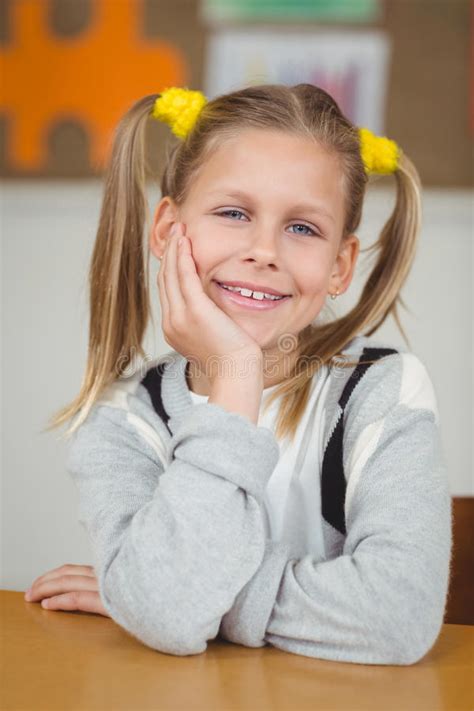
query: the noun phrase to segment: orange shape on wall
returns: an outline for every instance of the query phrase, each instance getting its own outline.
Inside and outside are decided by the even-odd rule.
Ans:
[[[50,31],[47,20],[48,3],[35,0],[15,0],[11,5],[12,44],[3,46],[0,52],[2,79],[0,111],[6,115],[8,136],[6,151],[7,161],[12,167],[29,171],[41,169],[46,161],[48,127],[61,119],[78,120],[88,133],[92,162],[97,168],[107,160],[112,132],[123,113],[138,99],[170,85],[184,86],[186,81],[186,61],[180,50],[162,39],[147,40],[139,36],[139,29],[144,10],[143,0],[97,0],[93,5],[93,18],[88,28],[75,38],[61,38]]]

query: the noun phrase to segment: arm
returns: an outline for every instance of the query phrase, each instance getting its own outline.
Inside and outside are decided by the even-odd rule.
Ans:
[[[451,542],[451,504],[437,418],[436,400],[430,379],[423,364],[412,354],[397,354],[374,364],[355,388],[345,410],[344,447],[344,470],[348,480],[345,505],[347,534],[341,556],[318,562],[308,555],[299,560],[289,558],[283,545],[267,541],[264,558],[258,571],[239,594],[233,607],[222,619],[220,634],[231,641],[249,646],[262,646],[267,643],[289,652],[325,659],[370,664],[413,664],[433,646],[442,625],[448,585]]]
[[[155,454],[139,436],[123,411],[106,405],[96,406],[74,436],[68,459],[68,468],[80,493],[80,520],[88,532],[93,551],[100,594],[107,613],[122,627],[145,644],[160,651],[180,655],[201,653],[207,648],[206,641],[217,635],[222,615],[230,609],[238,592],[258,569],[264,554],[264,530],[260,504],[265,486],[278,460],[279,447],[271,431],[254,425],[248,418],[213,403],[195,405],[175,432],[169,444],[169,463],[165,471]]]

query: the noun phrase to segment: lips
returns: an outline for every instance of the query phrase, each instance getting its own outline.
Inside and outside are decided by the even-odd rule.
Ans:
[[[216,291],[219,295],[219,299],[223,301],[228,307],[241,310],[243,308],[250,311],[256,311],[271,310],[279,307],[291,298],[289,295],[277,300],[265,299],[258,300],[251,297],[242,296],[240,293],[231,291],[221,286],[219,282],[215,281]]]

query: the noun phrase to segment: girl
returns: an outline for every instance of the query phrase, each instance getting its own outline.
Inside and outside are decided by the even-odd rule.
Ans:
[[[79,412],[73,427],[67,467],[79,489],[79,519],[90,536],[94,566],[65,565],[36,579],[28,598],[56,610],[82,610],[108,615],[130,634],[155,650],[176,655],[199,654],[217,637],[253,648],[268,644],[300,655],[365,664],[413,664],[426,654],[440,633],[446,601],[451,547],[451,509],[435,393],[426,367],[415,354],[373,342],[369,337],[392,313],[404,337],[397,313],[401,289],[413,263],[420,224],[420,182],[413,164],[394,142],[354,127],[327,93],[311,84],[251,86],[207,101],[202,93],[174,87],[138,101],[123,118],[115,136],[90,274],[90,337],[87,370],[78,398],[51,421],[54,428]],[[143,357],[142,340],[149,318],[149,294],[142,239],[146,214],[144,138],[148,115],[168,123],[179,140],[169,154],[149,235],[149,252],[162,261],[158,279],[164,337],[172,349],[166,356],[131,366],[134,352]],[[360,249],[357,235],[369,174],[394,174],[397,195],[394,209],[373,248],[378,256],[356,306],[340,319],[321,320],[326,295],[336,296],[349,288]]]

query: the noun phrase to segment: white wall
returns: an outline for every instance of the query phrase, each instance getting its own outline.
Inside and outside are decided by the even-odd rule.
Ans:
[[[91,564],[92,560],[86,535],[77,520],[77,499],[75,487],[65,469],[66,442],[59,439],[59,432],[42,434],[49,417],[78,394],[86,359],[88,319],[87,306],[87,273],[100,207],[102,187],[101,182],[20,182],[1,183],[1,208],[3,287],[2,412],[3,419],[2,562],[1,588],[24,591],[36,576],[65,563]],[[399,312],[413,351],[425,362],[435,386],[440,413],[443,442],[449,468],[450,489],[453,496],[474,495],[472,456],[472,321],[472,193],[435,190],[424,194],[424,225],[415,262],[402,295],[412,313]],[[370,244],[389,215],[394,196],[391,189],[376,187],[368,193],[360,235],[363,248]],[[363,275],[368,275],[367,266],[355,277],[348,293],[330,304],[337,314],[351,307],[360,293]],[[373,336],[406,347],[392,318]],[[170,349],[162,337],[149,330],[145,343],[146,354],[158,355]],[[155,320],[159,332],[160,324],[156,279],[159,264],[151,259],[150,285],[155,285]],[[149,190],[154,203],[159,196],[157,190]]]

